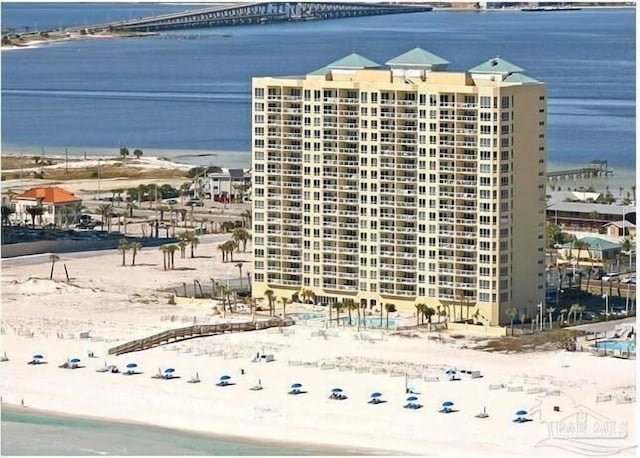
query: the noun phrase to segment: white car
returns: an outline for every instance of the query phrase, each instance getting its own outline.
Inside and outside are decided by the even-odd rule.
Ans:
[[[178,200],[174,198],[166,198],[168,199],[163,199],[162,202],[163,203],[171,205],[174,205],[178,203]]]

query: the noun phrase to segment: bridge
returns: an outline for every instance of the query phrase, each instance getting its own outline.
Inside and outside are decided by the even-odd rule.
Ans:
[[[335,2],[260,2],[254,3],[217,4],[204,8],[150,17],[133,19],[87,27],[94,30],[107,29],[112,31],[149,32],[183,29],[222,26],[257,24],[291,21],[303,21],[392,14],[432,11],[432,6],[391,4]]]
[[[108,354],[120,355],[126,353],[144,350],[166,344],[194,338],[212,336],[227,333],[252,331],[276,327],[283,327],[295,324],[294,320],[290,318],[283,319],[277,318],[261,321],[251,321],[239,323],[221,323],[210,325],[197,325],[169,330],[141,339],[130,341],[109,349]]]

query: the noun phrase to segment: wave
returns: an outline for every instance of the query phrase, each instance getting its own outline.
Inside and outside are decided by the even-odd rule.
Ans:
[[[223,102],[227,103],[240,102],[244,103],[250,101],[250,93],[228,92],[229,91],[220,92],[191,92],[169,91],[133,91],[111,90],[77,90],[55,89],[2,89],[2,96],[12,95],[32,97],[82,98],[95,99],[128,100],[177,101],[192,102]]]

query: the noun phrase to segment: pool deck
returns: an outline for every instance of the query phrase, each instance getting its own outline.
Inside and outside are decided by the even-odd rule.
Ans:
[[[563,328],[570,330],[579,330],[589,332],[594,332],[605,333],[609,331],[613,331],[618,328],[622,327],[624,325],[631,325],[635,326],[636,322],[636,317],[629,317],[621,319],[604,321],[590,324],[586,324]]]

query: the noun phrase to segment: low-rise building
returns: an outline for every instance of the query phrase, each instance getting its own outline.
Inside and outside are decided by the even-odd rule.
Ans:
[[[30,224],[34,221],[28,210],[31,207],[42,207],[42,213],[34,218],[36,223],[43,226],[51,224],[61,226],[71,217],[79,212],[82,199],[70,192],[58,187],[36,187],[30,189],[23,193],[13,196],[11,200],[11,204],[14,208],[15,212],[12,216],[12,222],[19,223]]]
[[[225,198],[233,200],[241,200],[250,195],[251,179],[251,170],[222,168],[220,172],[215,172],[209,173],[205,176],[196,178],[194,185],[194,190],[196,195],[203,199],[219,200]]]
[[[636,233],[636,226],[635,224],[625,220],[615,221],[604,225],[605,230],[607,235],[615,237],[635,237]]]
[[[602,238],[594,237],[584,237],[574,241],[564,244],[560,250],[558,264],[575,262],[577,266],[583,265],[586,266],[604,266],[605,261],[614,260],[621,252],[621,245]],[[587,248],[579,248],[575,246],[577,241],[583,242]]]
[[[612,222],[617,222],[622,220],[630,222],[635,225],[636,219],[636,213],[635,206],[614,205],[590,203],[568,202],[554,202],[547,205],[546,212],[546,217],[548,222],[556,224],[566,230],[587,231],[600,233],[605,231],[605,225]]]

